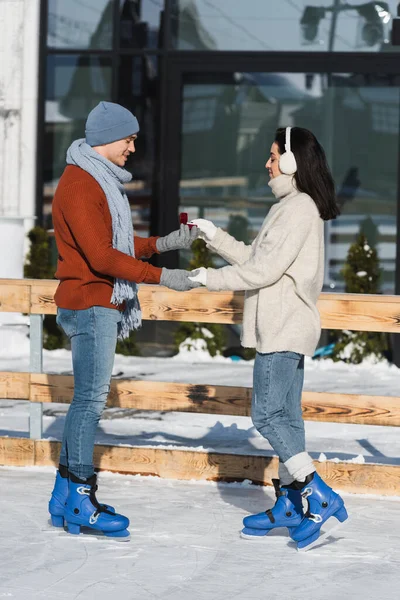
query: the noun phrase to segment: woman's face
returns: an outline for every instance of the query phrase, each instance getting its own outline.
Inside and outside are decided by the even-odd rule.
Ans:
[[[283,173],[279,170],[279,156],[280,158],[279,148],[276,142],[274,142],[271,147],[270,152],[270,156],[265,166],[269,173],[271,179],[276,178]]]

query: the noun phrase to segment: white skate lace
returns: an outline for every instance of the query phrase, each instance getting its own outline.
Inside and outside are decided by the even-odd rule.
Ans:
[[[311,520],[316,523],[321,523],[323,519],[322,519],[321,515],[317,514],[313,514],[309,513],[308,515],[307,512],[305,516]]]
[[[311,494],[312,496],[312,488],[307,487],[301,494],[304,499],[308,498]]]
[[[95,524],[97,521],[100,514],[96,511],[90,516],[89,521],[90,524]]]

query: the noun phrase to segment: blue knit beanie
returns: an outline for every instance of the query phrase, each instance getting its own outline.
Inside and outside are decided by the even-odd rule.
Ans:
[[[101,101],[89,114],[86,123],[85,132],[87,144],[93,147],[110,143],[138,133],[139,129],[139,125],[137,119],[129,110],[118,104],[109,102]]]

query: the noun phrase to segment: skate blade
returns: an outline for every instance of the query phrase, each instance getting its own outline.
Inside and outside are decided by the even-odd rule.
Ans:
[[[341,522],[337,521],[337,523],[330,528],[326,530],[322,531],[317,539],[312,542],[306,546],[302,548],[297,547],[297,551],[303,553],[310,550],[321,543],[325,539],[330,536],[336,531],[342,527],[347,525],[350,520],[349,516],[345,521]],[[326,523],[330,520],[328,519]]]
[[[243,539],[258,543],[269,543],[273,540],[289,539],[289,536],[285,528],[277,528],[273,530],[267,530],[265,534],[260,535],[248,534],[241,531],[239,536]]]
[[[122,537],[106,535],[99,531],[94,530],[90,528],[81,527],[81,531],[79,535],[74,535],[70,533],[65,529],[61,531],[59,529],[55,531],[57,532],[59,537],[66,539],[70,539],[75,541],[88,542],[108,542],[125,543],[131,541],[131,535],[129,534],[128,536]]]

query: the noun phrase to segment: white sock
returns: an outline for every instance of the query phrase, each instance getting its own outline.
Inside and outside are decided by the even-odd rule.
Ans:
[[[300,481],[300,482],[304,481],[307,476],[312,473],[316,471],[311,456],[306,452],[302,452],[295,455],[286,461],[285,461],[284,465],[289,473],[292,477],[292,480]]]
[[[291,476],[284,463],[280,462],[279,461],[279,465],[278,476],[280,481],[280,485],[283,486],[288,485],[293,482],[294,478]]]

